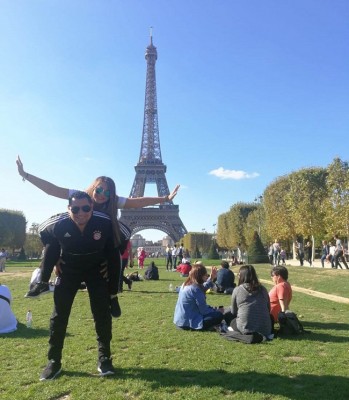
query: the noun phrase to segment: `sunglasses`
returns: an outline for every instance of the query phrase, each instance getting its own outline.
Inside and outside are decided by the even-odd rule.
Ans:
[[[77,214],[80,210],[80,208],[83,212],[87,213],[91,211],[91,206],[87,205],[85,205],[81,207],[77,206],[74,206],[70,208],[70,209],[73,214]]]
[[[95,187],[95,192],[100,195],[100,194],[104,194],[106,197],[110,197],[110,190],[104,190],[103,187],[97,187],[96,189]]]

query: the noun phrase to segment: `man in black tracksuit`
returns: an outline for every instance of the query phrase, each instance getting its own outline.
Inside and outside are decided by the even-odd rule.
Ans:
[[[93,205],[90,196],[84,192],[75,192],[69,199],[68,212],[52,217],[41,226],[42,232],[46,239],[59,244],[61,249],[61,273],[56,284],[54,292],[54,309],[50,321],[50,333],[48,357],[49,363],[42,373],[40,380],[54,379],[61,371],[61,360],[64,341],[71,308],[76,294],[80,286],[81,282],[85,282],[89,293],[91,307],[96,329],[98,345],[98,370],[102,376],[114,374],[114,370],[111,360],[110,344],[112,335],[110,308],[110,299],[107,283],[100,272],[102,264],[108,263],[114,265],[118,265],[119,252],[115,248],[113,238],[111,219],[106,215],[98,212],[93,212]],[[53,266],[57,260],[56,254],[52,253],[52,259],[44,258],[43,262]]]

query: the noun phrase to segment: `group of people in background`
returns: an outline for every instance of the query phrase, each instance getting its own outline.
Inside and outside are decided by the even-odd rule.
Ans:
[[[320,262],[323,269],[325,266],[325,262],[330,263],[332,268],[336,269],[341,268],[343,270],[342,263],[347,270],[348,267],[345,255],[345,250],[341,240],[339,239],[338,235],[334,235],[333,240],[328,242],[325,240],[322,241]],[[308,262],[310,267],[314,266],[313,261],[314,257],[312,241],[307,240],[304,245],[301,241],[295,241],[295,246],[296,254],[301,266],[304,266],[304,259]],[[280,244],[276,238],[274,243],[270,242],[268,249],[268,257],[271,265],[286,265],[287,254],[284,248]]]
[[[188,250],[184,249],[182,242],[180,245],[174,244],[172,248],[170,245],[167,246],[165,251],[166,257],[166,270],[172,271],[176,271],[177,266],[182,263],[183,259],[189,259],[189,254]]]
[[[282,265],[286,265],[286,258],[287,254],[285,249],[281,247],[281,246],[277,239],[275,239],[274,243],[270,243],[268,251],[268,255],[269,261],[271,265],[280,265],[281,261]]]
[[[343,263],[346,269],[349,269],[345,257],[344,252],[344,248],[341,241],[337,234],[334,237],[334,242],[328,242],[325,240],[322,241],[321,260],[322,267],[324,268],[326,262],[331,263],[331,267],[335,269],[339,268],[343,269],[341,262]]]

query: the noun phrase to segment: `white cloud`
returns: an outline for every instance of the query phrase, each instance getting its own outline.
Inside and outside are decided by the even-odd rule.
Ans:
[[[248,173],[244,171],[236,170],[227,170],[222,167],[218,167],[220,168],[213,170],[209,172],[209,174],[217,177],[223,180],[228,179],[238,180],[245,179],[251,179],[255,178],[259,176],[259,173],[254,172],[252,173]]]

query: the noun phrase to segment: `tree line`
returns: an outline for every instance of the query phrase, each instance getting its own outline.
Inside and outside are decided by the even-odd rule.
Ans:
[[[217,233],[217,243],[221,248],[233,249],[239,242],[244,248],[248,249],[255,239],[255,232],[259,233],[260,238],[265,246],[276,239],[283,242],[289,249],[296,239],[305,239],[312,240],[315,245],[320,246],[322,240],[332,240],[335,233],[344,238],[348,238],[349,234],[349,169],[348,162],[343,161],[339,158],[335,158],[327,168],[314,167],[301,169],[284,176],[279,177],[266,187],[258,202],[234,204],[229,211],[218,216]]]

